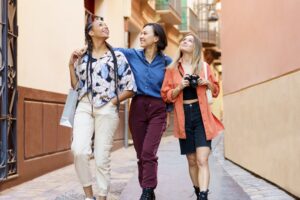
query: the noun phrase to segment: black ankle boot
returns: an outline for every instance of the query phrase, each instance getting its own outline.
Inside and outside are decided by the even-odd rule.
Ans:
[[[142,196],[141,194],[140,200],[155,200],[155,196],[154,189],[152,188],[144,188],[143,191]]]
[[[197,200],[198,200],[198,195],[199,197],[200,190],[198,186],[193,186],[194,188],[195,193],[197,197]]]
[[[199,198],[196,200],[208,200],[208,196],[207,198],[209,190],[205,190],[207,191],[201,191],[199,194]]]

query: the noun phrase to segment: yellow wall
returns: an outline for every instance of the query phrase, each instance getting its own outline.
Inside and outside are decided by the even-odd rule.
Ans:
[[[223,87],[222,83],[223,84],[219,73],[215,68],[211,67],[212,71],[213,70],[216,80],[218,80],[219,84],[220,90],[219,94],[217,98],[213,98],[213,103],[211,107],[213,113],[218,119],[223,120]]]
[[[173,40],[168,39],[170,38],[170,33],[169,35],[167,31],[168,43],[168,45],[164,52],[166,54],[172,58],[173,60],[177,54],[178,50],[179,43]]]
[[[224,97],[224,117],[226,130],[225,135],[225,156],[249,170],[254,172],[259,175],[284,188],[293,194],[300,196],[300,134],[299,135],[300,109],[299,103],[300,95],[300,71],[293,73],[275,79]]]
[[[84,46],[84,4],[82,0],[18,0],[18,24],[19,28],[18,47],[18,85],[31,88],[62,93],[66,93],[70,87],[69,78],[68,63],[71,52],[75,49]]]
[[[139,33],[133,32],[131,32],[130,35],[130,39],[131,43],[130,41],[131,45],[130,43],[130,48],[140,48]]]

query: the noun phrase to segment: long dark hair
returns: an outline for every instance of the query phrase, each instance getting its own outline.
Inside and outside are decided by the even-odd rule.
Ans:
[[[93,24],[94,19],[92,15],[89,15],[87,18],[87,20],[85,28],[85,40],[87,47],[87,53],[90,54],[92,53],[93,47],[93,42],[91,36],[89,34],[90,30],[91,31]]]
[[[93,16],[89,16],[87,19],[86,25],[85,28],[85,41],[87,45],[87,52],[88,58],[87,67],[86,69],[88,73],[89,66],[89,64],[91,69],[91,60],[93,48],[93,42],[91,37],[89,34],[89,33],[92,28],[94,20],[95,20]],[[117,100],[117,109],[119,113],[119,111],[120,103],[118,93],[118,70],[117,61],[113,48],[109,43],[105,42],[105,44],[111,53],[113,57],[114,69],[115,88],[115,92]],[[87,76],[87,81],[88,79],[88,74]],[[91,81],[92,83],[92,80]]]
[[[86,23],[85,30],[85,40],[87,47],[87,53],[90,53],[91,54],[93,50],[93,42],[91,36],[89,34],[90,30],[91,31],[95,17],[93,16],[89,16]],[[110,52],[114,51],[113,50],[113,48],[109,43],[105,42],[106,45]]]

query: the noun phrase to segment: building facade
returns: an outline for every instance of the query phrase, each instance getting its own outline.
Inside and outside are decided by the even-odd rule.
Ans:
[[[164,52],[172,58],[177,52],[179,41],[185,33],[192,32],[200,37],[200,18],[195,7],[198,1],[176,0],[67,0],[62,1],[54,0],[1,0],[1,13],[2,17],[1,26],[5,34],[1,35],[3,51],[2,64],[5,68],[0,68],[2,89],[1,98],[1,111],[2,115],[0,145],[1,152],[0,175],[0,191],[43,174],[72,163],[73,157],[70,148],[72,137],[70,129],[58,125],[62,112],[66,96],[70,86],[68,63],[72,51],[84,46],[84,28],[87,13],[102,16],[110,29],[110,37],[107,41],[115,47],[139,48],[139,34],[144,24],[150,22],[160,23],[166,31],[168,40],[168,46]],[[114,149],[123,146],[126,139],[127,123],[127,104],[122,104],[121,109],[121,115],[120,125],[114,136]]]
[[[298,54],[300,47],[300,27],[296,22],[300,17],[298,10],[300,4],[298,0],[281,1],[277,0],[242,0],[222,0],[222,28],[221,32],[222,48],[222,61],[224,68],[223,78],[224,90],[224,118],[226,130],[225,135],[225,157],[254,173],[279,186],[294,195],[300,197],[300,176],[299,172],[300,166],[300,136],[299,132],[300,108],[298,101],[300,97],[300,62]]]

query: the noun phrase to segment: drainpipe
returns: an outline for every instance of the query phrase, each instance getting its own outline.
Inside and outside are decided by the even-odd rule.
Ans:
[[[125,106],[124,111],[125,118],[124,129],[125,127],[124,136],[124,147],[127,148],[128,148],[128,132],[129,126],[128,122],[129,116],[129,102],[127,99],[124,103]],[[128,44],[129,39],[128,28],[128,17],[124,17],[124,44],[125,48],[129,48],[129,42]]]

